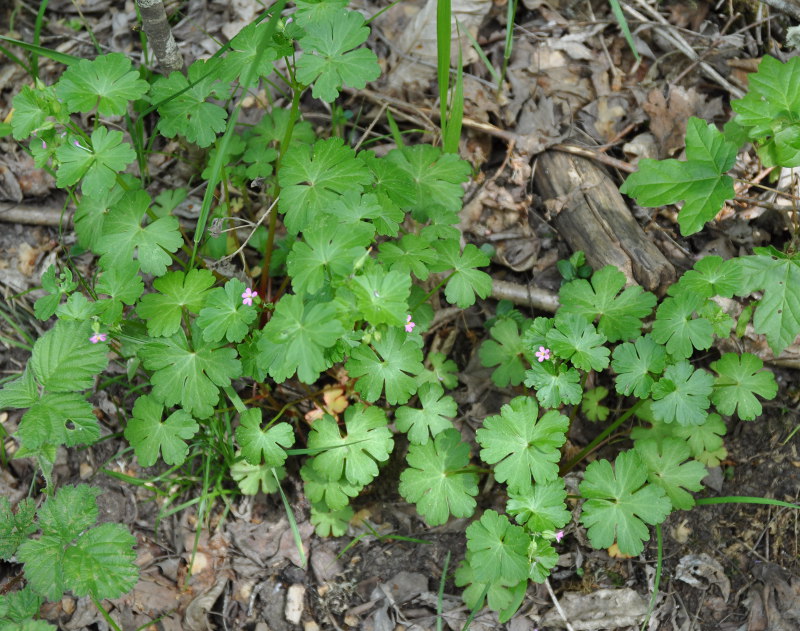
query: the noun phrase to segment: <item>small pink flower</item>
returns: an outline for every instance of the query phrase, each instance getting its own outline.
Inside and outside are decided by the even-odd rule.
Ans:
[[[97,332],[99,333],[94,333],[89,339],[91,343],[96,344],[99,342],[106,342],[107,340],[107,334],[105,333],[101,333]]]
[[[253,298],[257,298],[258,293],[248,288],[241,294],[242,300],[242,305],[252,306],[253,302]]]
[[[47,149],[47,144],[43,139],[42,141],[42,147],[43,149]]]
[[[407,320],[405,326],[405,330],[407,333],[411,333],[414,329],[416,325],[412,320],[412,316],[410,314],[407,316]]]
[[[557,542],[560,542],[563,538],[565,534],[563,530],[560,530],[555,533],[555,538]]]
[[[540,346],[538,351],[535,352],[535,356],[540,363],[546,360],[549,360],[551,352],[550,349]]]

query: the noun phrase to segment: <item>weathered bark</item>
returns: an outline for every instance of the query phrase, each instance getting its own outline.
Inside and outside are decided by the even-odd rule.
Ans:
[[[545,206],[550,212],[554,226],[574,250],[583,250],[589,263],[596,269],[608,265],[617,266],[631,282],[637,282],[647,289],[654,292],[675,282],[675,270],[647,236],[631,214],[620,193],[604,169],[588,159],[556,151],[546,151],[538,157],[534,177],[536,191],[544,200]]]
[[[142,19],[142,27],[161,67],[165,72],[180,71],[184,65],[184,61],[173,36],[162,0],[136,0]]]

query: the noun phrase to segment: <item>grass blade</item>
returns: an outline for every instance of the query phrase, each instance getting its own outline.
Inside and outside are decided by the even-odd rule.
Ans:
[[[21,48],[33,54],[49,58],[65,65],[70,66],[78,63],[82,58],[71,55],[51,50],[47,48],[18,40],[5,36],[0,35],[0,40]]]
[[[440,110],[440,123],[443,138],[446,134],[447,116],[447,108],[449,87],[451,33],[451,0],[437,0],[437,21],[436,25],[437,41],[437,76],[439,92]]]
[[[609,0],[609,4],[616,19],[630,48],[634,55],[636,60],[640,61],[640,56],[637,50],[630,30],[628,24],[618,0]]]
[[[458,65],[456,71],[456,81],[449,105],[448,120],[445,128],[443,125],[444,134],[443,147],[445,152],[452,153],[458,153],[458,149],[462,126],[464,105],[463,88],[463,83],[462,52],[459,45]]]

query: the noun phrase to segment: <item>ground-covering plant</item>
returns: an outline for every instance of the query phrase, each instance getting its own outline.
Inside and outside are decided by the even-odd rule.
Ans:
[[[466,309],[491,291],[487,254],[462,239],[456,225],[469,164],[431,144],[406,145],[395,132],[396,147],[384,155],[354,147],[303,122],[299,105],[305,93],[331,104],[345,86],[360,88],[379,76],[377,57],[362,45],[370,32],[362,15],[336,2],[299,2],[289,19],[281,1],[212,57],[166,77],[152,76],[118,53],[70,63],[56,84],[26,86],[15,99],[11,133],[77,202],[73,256],[89,250],[97,256],[97,275],[82,276],[72,262],[46,272],[35,315],[56,324],[36,341],[25,373],[0,389],[0,407],[27,409],[18,426],[16,457],[34,458],[43,477],[47,498],[37,511],[29,499],[15,510],[0,501],[0,552],[22,564],[27,586],[16,595],[0,595],[0,620],[13,624],[34,615],[41,598],[57,599],[65,589],[100,600],[121,595],[136,581],[131,538],[120,525],[96,525],[95,490],[85,486],[56,488],[52,473],[57,449],[92,444],[114,431],[123,434],[142,468],[163,464],[176,476],[199,478],[203,495],[229,496],[231,479],[243,494],[278,491],[288,465],[299,471],[318,535],[343,535],[353,514],[349,502],[377,477],[402,433],[409,444],[398,490],[430,526],[476,513],[479,475],[491,474],[507,488],[506,515],[489,508],[466,529],[468,555],[455,576],[470,607],[487,602],[506,621],[520,605],[529,580],[543,582],[558,559],[556,547],[571,516],[563,477],[634,416],[648,423],[632,431],[633,447],[587,465],[579,492],[584,501],[580,518],[593,546],[635,556],[670,511],[691,508],[707,467],[724,456],[722,414],[753,420],[761,414],[760,399],[776,396],[775,378],[753,354],[725,354],[705,368],[692,357],[741,327],[713,299],[764,291],[753,321],[778,353],[799,333],[795,256],[768,249],[731,261],[707,256],[675,284],[661,303],[610,267],[590,273],[578,254],[562,266],[561,308],[555,317],[530,320],[504,305],[479,353],[499,386],[529,387],[478,428],[476,455],[454,425],[456,365],[440,353],[425,354],[424,334],[433,320],[432,297]],[[646,163],[624,186],[644,204],[688,200],[680,215],[685,232],[699,229],[732,190],[725,179],[736,152],[731,139],[749,137],[777,161],[796,136],[782,134],[800,110],[800,103],[782,114],[786,124],[776,131],[749,114],[723,134],[699,121],[689,122],[686,162]],[[206,192],[193,235],[174,213],[187,191],[157,189],[148,159],[162,137],[209,148],[202,176]],[[87,397],[111,361],[124,368],[123,375],[102,379],[100,386],[127,382],[129,393],[119,413],[121,426],[100,424]],[[564,463],[562,451],[571,423],[579,413],[608,425],[582,452]],[[245,96],[262,81],[289,106],[267,105],[261,121],[249,126],[238,121]],[[242,241],[225,227],[237,222],[250,185],[259,185],[267,210]],[[260,269],[228,278],[217,263],[249,246],[261,254]],[[602,403],[610,393],[602,386],[584,389],[593,373],[616,389],[617,412]],[[297,410],[312,400],[320,412],[309,422]],[[750,95],[733,106],[747,110]]]

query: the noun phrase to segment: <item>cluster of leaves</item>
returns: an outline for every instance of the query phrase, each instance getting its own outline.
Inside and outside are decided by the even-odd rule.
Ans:
[[[78,284],[72,270],[50,268],[43,277],[45,296],[34,305],[40,319],[57,317],[54,327],[37,341],[25,373],[0,389],[0,407],[27,409],[18,427],[19,457],[34,457],[45,475],[49,496],[37,513],[28,499],[13,510],[0,499],[0,552],[23,563],[31,591],[0,600],[0,619],[30,616],[42,597],[57,599],[66,590],[100,599],[118,596],[135,582],[129,536],[117,525],[96,525],[95,491],[86,487],[54,489],[51,474],[57,447],[94,443],[103,431],[85,395],[108,364],[109,351],[126,364],[128,380],[137,392],[122,430],[140,465],[182,467],[210,435],[222,437],[232,476],[243,494],[277,491],[288,455],[308,455],[300,470],[317,533],[342,535],[354,513],[348,503],[374,480],[396,446],[391,426],[409,442],[399,492],[431,526],[474,515],[479,477],[467,444],[454,424],[456,365],[439,352],[424,357],[422,335],[434,316],[427,299],[441,288],[445,301],[465,309],[491,292],[487,255],[471,244],[461,249],[457,215],[470,166],[431,145],[399,146],[384,155],[356,150],[337,137],[321,138],[292,110],[272,109],[254,126],[241,125],[221,100],[238,97],[272,74],[275,61],[285,57],[292,72],[278,74],[297,101],[304,91],[331,103],[345,85],[357,88],[378,77],[377,58],[362,46],[369,32],[363,17],[340,1],[298,2],[291,22],[276,16],[250,24],[213,58],[150,82],[120,53],[75,62],[53,86],[25,87],[14,100],[13,137],[29,141],[35,163],[55,172],[57,185],[80,197],[75,218],[79,246],[98,255],[99,274]],[[506,621],[519,606],[529,580],[543,582],[559,557],[554,546],[571,517],[559,465],[570,422],[562,409],[578,405],[591,419],[607,419],[606,389],[583,392],[587,373],[612,370],[617,395],[639,399],[637,414],[652,426],[636,428],[633,449],[589,465],[579,491],[586,500],[581,518],[593,545],[638,555],[648,535],[647,525],[660,523],[671,510],[690,508],[706,468],[724,458],[722,413],[750,420],[762,413],[759,399],[776,395],[774,379],[755,356],[725,354],[706,371],[689,363],[693,353],[732,333],[733,321],[712,299],[765,291],[753,320],[775,349],[783,349],[800,330],[800,317],[791,293],[799,258],[759,249],[754,256],[728,261],[709,256],[683,276],[657,308],[650,333],[642,332],[656,305],[656,296],[625,284],[624,274],[610,267],[592,273],[579,253],[559,266],[566,279],[556,317],[528,319],[506,305],[500,308],[479,355],[499,387],[526,385],[535,392],[512,400],[477,430],[478,457],[507,489],[506,515],[489,509],[467,528],[468,553],[455,578],[471,608],[487,601]],[[253,233],[251,243],[273,263],[267,272],[284,280],[273,304],[256,297],[244,279],[216,276],[190,248],[202,241],[202,253],[212,258],[229,254],[229,242],[199,233],[187,244],[175,213],[186,191],[167,191],[151,198],[144,145],[105,125],[104,119],[148,110],[158,114],[157,132],[210,149],[203,176],[213,186],[223,176],[245,191],[255,180],[269,193],[288,238],[276,246],[274,221],[266,237]],[[667,161],[659,181],[648,163],[625,186],[645,204],[686,200],[681,225],[689,232],[708,219],[708,204],[730,198],[729,170],[736,153],[729,137],[694,119],[687,130],[687,162]],[[341,406],[327,405],[304,436],[307,449],[293,450],[299,428],[258,406],[271,387],[292,380],[315,385],[332,367],[347,375],[347,398]],[[771,155],[780,156],[789,137],[744,115],[739,125],[772,140]],[[263,396],[244,404],[231,385],[243,378],[261,385]],[[94,114],[96,124],[90,135],[79,128],[76,114]],[[231,211],[230,201],[216,209],[221,218]],[[141,176],[125,173],[135,160]],[[239,414],[233,424],[226,397]]]
[[[687,510],[695,504],[691,493],[701,489],[707,466],[715,466],[725,454],[721,436],[726,430],[719,414],[711,412],[712,403],[719,413],[753,421],[763,411],[758,397],[772,399],[778,390],[774,377],[754,355],[727,353],[709,365],[714,374],[689,363],[694,351],[709,349],[715,339],[731,336],[734,321],[712,299],[749,293],[744,279],[754,256],[724,261],[718,256],[705,257],[669,289],[669,294],[657,307],[649,334],[642,330],[656,307],[656,297],[637,286],[625,288],[625,276],[610,265],[583,279],[573,274],[560,290],[561,307],[553,318],[526,319],[506,305],[502,306],[479,353],[485,367],[497,366],[491,377],[500,388],[523,383],[533,388],[534,395],[514,399],[497,417],[487,418],[476,434],[482,460],[492,466],[496,481],[507,484],[508,494],[507,511],[521,526],[490,510],[468,528],[468,557],[457,575],[458,584],[471,584],[465,593],[468,603],[477,604],[484,592],[503,620],[517,609],[526,580],[543,580],[557,557],[547,535],[566,524],[570,516],[564,505],[566,491],[557,469],[568,420],[555,410],[579,404],[589,420],[605,419],[611,410],[600,403],[610,393],[602,386],[584,393],[583,387],[588,373],[610,370],[618,396],[638,399],[636,415],[652,424],[633,431],[634,446],[611,461],[600,459],[589,464],[579,488],[583,502],[581,519],[592,545],[600,549],[616,545],[622,554],[638,556],[650,534],[647,526],[661,523],[672,510]],[[550,410],[538,419],[537,403]]]
[[[747,143],[753,142],[764,165],[791,168],[800,166],[800,100],[797,95],[800,61],[795,58],[783,63],[770,56],[764,56],[756,73],[749,75],[747,95],[730,103],[736,115],[721,132],[714,126],[696,118],[688,120],[686,135],[686,161],[641,159],[638,171],[628,177],[620,190],[636,199],[640,205],[652,207],[684,202],[678,216],[681,231],[685,236],[697,232],[717,215],[725,202],[734,199],[733,178],[726,173],[733,168],[738,149]],[[796,288],[800,279],[800,254],[785,254],[771,247],[754,249],[754,255],[744,257],[743,285],[735,289],[739,295],[761,290],[765,295],[756,307],[753,322],[756,332],[765,335],[774,353],[778,356],[800,333],[800,307]]]
[[[22,563],[26,582],[23,589],[0,595],[0,625],[7,625],[11,628],[42,629],[55,629],[50,625],[40,621],[23,624],[37,616],[44,598],[53,602],[61,599],[65,591],[71,591],[78,596],[90,596],[96,600],[115,598],[130,590],[138,579],[138,569],[135,564],[134,537],[121,524],[109,523],[96,524],[98,516],[97,497],[102,491],[92,486],[62,487],[37,508],[33,500],[27,499],[20,502],[14,511],[6,498],[0,496],[0,559]],[[38,532],[38,538],[30,537]]]
[[[397,406],[397,426],[411,442],[401,491],[434,523],[443,523],[451,514],[467,517],[474,509],[478,475],[466,471],[470,451],[450,422],[457,408],[442,386],[455,387],[455,363],[434,352],[424,364],[422,333],[433,318],[423,281],[442,291],[444,299],[464,309],[491,292],[491,278],[480,270],[490,259],[473,245],[461,248],[457,214],[470,168],[466,162],[431,145],[401,146],[384,155],[354,150],[340,138],[318,138],[295,109],[272,109],[254,126],[239,125],[220,100],[244,98],[244,91],[271,75],[275,60],[285,56],[293,71],[282,76],[297,99],[309,87],[313,96],[333,102],[343,85],[360,88],[380,74],[376,56],[362,45],[369,32],[362,15],[337,1],[300,3],[290,22],[275,16],[246,26],[217,56],[165,77],[150,79],[120,53],[74,62],[54,85],[25,86],[15,99],[11,130],[16,141],[28,140],[36,165],[55,172],[57,186],[70,190],[78,200],[75,221],[79,247],[98,255],[98,275],[75,281],[75,269],[48,268],[35,312],[42,321],[57,316],[54,327],[37,341],[25,373],[0,389],[0,407],[26,409],[15,435],[20,445],[15,457],[35,457],[47,481],[48,503],[75,493],[65,488],[55,495],[51,473],[58,447],[94,443],[104,432],[85,394],[108,365],[110,352],[126,365],[133,396],[122,430],[142,468],[163,464],[177,468],[203,449],[208,436],[222,436],[231,474],[242,493],[275,492],[296,437],[293,425],[264,417],[262,408],[245,406],[230,385],[240,377],[274,385],[295,379],[311,385],[333,366],[344,367],[361,402],[346,408],[343,421],[329,413],[316,421],[306,439],[311,452],[300,470],[319,534],[342,534],[352,514],[347,503],[375,478],[394,447],[389,418],[378,401]],[[223,174],[246,190],[254,180],[277,201],[277,212],[289,237],[275,254],[271,274],[288,279],[288,290],[267,305],[239,278],[219,278],[190,252],[175,212],[187,192],[167,190],[152,199],[139,113],[155,110],[158,134],[210,148],[203,177],[213,182]],[[35,586],[42,569],[25,550],[53,535],[43,524],[43,537],[22,545],[19,555],[26,557],[26,576]],[[195,235],[207,256],[228,254],[227,243]],[[57,588],[106,597],[112,590],[66,581]],[[108,581],[125,557],[106,545]],[[105,119],[125,115],[133,145]],[[72,499],[80,519],[94,519],[83,494]],[[79,127],[80,114],[95,117],[91,134]],[[241,412],[232,426],[223,395]],[[271,238],[253,237],[252,245],[271,248]],[[84,536],[82,528],[58,534],[71,540]],[[60,569],[51,554],[39,562]],[[136,160],[140,176],[125,173]],[[56,586],[40,593],[56,598]]]

